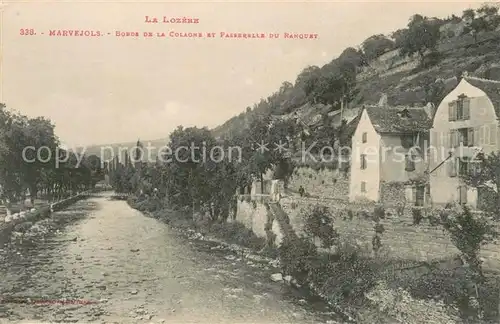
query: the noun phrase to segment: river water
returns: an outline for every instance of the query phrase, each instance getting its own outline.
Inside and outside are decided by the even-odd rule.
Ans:
[[[110,193],[80,201],[65,210],[52,215],[52,233],[27,239],[20,245],[6,247],[0,251],[0,292],[4,300],[0,305],[0,323],[31,320],[61,322],[136,323],[332,323],[325,304],[306,302],[307,298],[285,284],[271,281],[270,275],[277,270],[258,267],[250,262],[233,257],[230,251],[215,251],[209,242],[188,240],[163,223],[148,217],[129,207],[125,201],[112,200]],[[28,303],[11,302],[16,297],[20,300],[32,299]],[[32,303],[38,298],[44,298],[45,304]],[[65,297],[67,304],[60,304]]]

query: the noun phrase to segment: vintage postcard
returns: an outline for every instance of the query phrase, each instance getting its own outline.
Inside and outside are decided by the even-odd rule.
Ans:
[[[445,1],[280,1],[0,0],[0,323],[284,323],[435,324],[500,323],[500,3]]]

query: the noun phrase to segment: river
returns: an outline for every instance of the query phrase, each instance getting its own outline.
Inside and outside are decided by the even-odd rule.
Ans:
[[[129,207],[125,201],[115,200],[107,193],[80,201],[63,211],[55,213],[52,217],[54,224],[50,234],[27,239],[20,245],[6,247],[0,251],[0,288],[4,301],[0,305],[0,322],[9,322],[32,320],[57,322],[146,323],[333,323],[325,305],[317,301],[313,303],[286,284],[272,281],[270,275],[277,270],[259,267],[252,263],[232,256],[230,251],[214,251],[212,243],[185,239],[165,224],[148,217]],[[12,303],[14,296],[24,300],[31,298],[27,303]],[[37,304],[32,301],[42,297],[47,303]],[[64,297],[67,304],[60,304]]]

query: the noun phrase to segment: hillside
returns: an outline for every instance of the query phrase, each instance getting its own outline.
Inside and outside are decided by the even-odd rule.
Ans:
[[[461,74],[466,71],[475,76],[500,80],[500,32],[498,11],[494,9],[486,19],[479,9],[474,21],[481,19],[495,22],[493,27],[472,33],[467,29],[471,22],[464,11],[464,18],[454,16],[446,19],[427,18],[423,17],[430,26],[435,26],[438,33],[435,47],[428,50],[422,59],[418,52],[411,55],[400,55],[404,46],[404,35],[411,27],[394,32],[391,36],[375,35],[369,38],[357,48],[348,48],[337,58],[322,67],[306,67],[294,83],[284,82],[281,88],[266,99],[227,121],[213,130],[215,136],[220,138],[234,135],[244,130],[253,116],[260,114],[271,114],[281,118],[288,118],[292,115],[297,115],[311,130],[321,119],[322,114],[327,113],[331,116],[339,112],[340,95],[335,84],[328,89],[326,98],[323,90],[323,102],[317,103],[314,92],[325,85],[321,81],[308,84],[302,81],[312,76],[320,79],[332,80],[332,75],[336,75],[337,79],[333,78],[333,82],[338,82],[338,78],[345,78],[350,76],[340,69],[348,63],[355,66],[355,70],[353,80],[346,82],[350,90],[345,101],[345,110],[357,109],[364,104],[376,104],[383,93],[387,95],[389,105],[410,105],[431,103],[436,104],[456,85]],[[338,119],[334,124],[340,124]],[[376,44],[375,51],[372,45]]]
[[[348,122],[353,121],[362,104],[376,104],[384,93],[388,97],[388,105],[421,105],[430,102],[436,105],[458,83],[458,79],[466,70],[471,75],[500,81],[500,18],[497,7],[484,7],[475,11],[465,10],[463,17],[452,16],[445,19],[430,18],[414,15],[408,26],[388,35],[373,35],[356,48],[346,48],[341,55],[322,67],[312,66],[305,67],[293,83],[285,81],[277,91],[212,130],[216,138],[227,138],[244,133],[251,120],[259,115],[270,114],[275,119],[293,119],[297,117],[306,133],[314,135],[322,124],[323,116],[328,115],[332,127],[338,127],[342,123],[340,110],[342,100],[345,108],[342,114],[342,118]],[[112,147],[116,156],[119,147],[132,149],[136,142],[93,146],[87,148],[87,153],[100,155],[102,147]],[[154,160],[158,149],[168,143],[167,138],[143,142],[145,148],[149,144],[157,149],[151,152]],[[419,48],[414,47],[415,39],[425,39],[426,43]],[[429,39],[435,36],[435,43],[429,47]],[[425,33],[417,29],[423,26]],[[435,30],[434,35],[428,30]],[[106,154],[105,159],[110,157]]]

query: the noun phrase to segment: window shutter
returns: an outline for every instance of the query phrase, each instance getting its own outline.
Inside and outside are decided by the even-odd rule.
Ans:
[[[463,101],[463,119],[466,120],[470,119],[470,99],[468,98],[464,98]]]
[[[453,148],[454,141],[454,137],[453,130],[450,130],[448,136],[448,144],[449,148]]]
[[[449,103],[449,121],[455,121],[456,119],[456,101],[453,101]]]
[[[478,145],[480,146],[485,144],[485,137],[484,135],[485,131],[484,126],[480,126],[478,130],[479,135],[478,140]]]
[[[449,178],[450,177],[456,177],[457,173],[456,167],[456,163],[455,158],[450,158],[447,163],[448,171]]]
[[[474,137],[473,135],[474,140],[473,145],[476,146],[480,146],[481,144],[479,142],[479,131],[480,131],[479,127],[475,127],[474,130]]]
[[[461,204],[466,204],[467,202],[467,187],[465,186],[460,186],[458,187],[459,193],[459,199]]]
[[[467,146],[473,146],[474,144],[474,128],[469,128],[468,131]]]
[[[489,141],[490,145],[496,145],[496,141],[497,131],[496,125],[488,125],[489,133]]]

